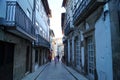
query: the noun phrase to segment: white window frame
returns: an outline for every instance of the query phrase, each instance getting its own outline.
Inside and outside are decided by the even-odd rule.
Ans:
[[[94,74],[95,66],[95,59],[94,61],[95,57],[95,51],[93,39],[93,36],[91,36],[87,38],[87,47],[88,61],[88,74],[93,78],[94,78]]]

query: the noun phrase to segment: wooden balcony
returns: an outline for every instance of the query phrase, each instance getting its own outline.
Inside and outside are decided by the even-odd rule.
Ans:
[[[35,47],[45,47],[49,49],[50,47],[50,43],[40,35],[38,34],[36,34],[37,41],[36,39],[35,43]]]
[[[77,3],[78,7],[75,7],[75,13],[73,15],[73,24],[76,26],[84,20],[92,13],[100,6],[105,4],[107,1],[108,0],[82,0],[82,2],[78,1],[80,2]]]
[[[35,40],[36,39],[35,36],[35,30],[34,25],[33,25],[31,20],[30,20],[26,14],[20,6],[16,1],[7,1],[6,10],[6,16],[5,23],[4,24],[7,30],[8,31],[23,38],[30,40]]]

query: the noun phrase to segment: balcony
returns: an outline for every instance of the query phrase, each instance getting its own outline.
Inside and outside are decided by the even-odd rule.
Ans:
[[[35,40],[35,30],[34,25],[33,25],[31,20],[30,20],[26,14],[20,6],[16,1],[7,1],[7,5],[6,8],[7,6],[6,11],[6,17],[4,25],[6,27],[7,31],[8,31],[23,38],[30,40]]]
[[[66,24],[65,32],[64,30],[66,37],[72,30],[73,32],[73,26],[71,21],[67,21],[69,22]]]
[[[75,7],[75,13],[73,15],[73,24],[76,25],[76,26],[84,20],[86,19],[84,18],[87,18],[94,10],[95,12],[95,8],[96,9],[100,6],[106,3],[108,1],[106,0],[82,0],[82,2],[79,1],[77,4],[78,6],[78,8]]]
[[[40,35],[38,33],[36,36],[37,40],[35,42],[35,47],[43,47],[50,48],[50,43]]]

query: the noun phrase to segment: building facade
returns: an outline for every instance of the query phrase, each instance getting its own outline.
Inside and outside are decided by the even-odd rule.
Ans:
[[[56,42],[54,41],[55,35],[53,30],[51,28],[50,31],[50,52],[51,60],[53,60],[54,59],[55,47]]]
[[[40,44],[40,46],[43,45],[41,50],[45,50],[41,52],[42,54],[40,58],[43,60],[43,63],[47,62],[45,61],[46,59],[43,59],[43,55],[44,57],[47,55],[47,51],[49,51],[49,18],[48,20],[49,12],[50,11],[47,3],[47,0],[1,0],[0,3],[0,80],[21,80],[22,78],[35,70],[35,65],[37,61],[38,57],[37,55],[36,57],[37,52],[36,50],[38,49],[39,45]],[[37,11],[39,6],[42,6],[42,11],[40,7],[39,11],[40,9],[42,12],[43,17],[42,20],[41,17],[37,14],[39,14]],[[41,28],[43,29],[42,36],[38,30],[41,30]],[[36,1],[40,2],[40,5],[39,2],[37,6]],[[36,43],[39,42],[42,41],[43,44],[39,43]],[[39,26],[39,23],[43,23],[41,24]],[[41,19],[41,20],[37,20],[39,19]],[[37,53],[40,54],[40,52]],[[39,36],[39,40],[38,38]]]
[[[118,53],[120,53],[119,49],[120,43],[120,37],[119,32],[120,34],[120,29],[119,5],[119,0],[116,1],[110,0],[111,1],[103,0],[64,0],[63,1],[62,7],[63,5],[66,9],[66,13],[63,13],[66,15],[61,19],[64,19],[64,22],[62,22],[62,28],[65,36],[63,38],[63,42],[65,46],[64,46],[67,51],[65,52],[67,65],[69,65],[79,72],[83,74],[85,76],[90,80],[118,80],[120,79],[119,74],[120,69],[119,68],[120,64],[116,61],[119,61],[119,57],[120,57]],[[71,20],[72,24],[73,25],[68,24]]]
[[[68,64],[68,47],[67,36],[64,35],[64,31],[65,32],[64,30],[66,29],[64,29],[66,25],[66,18],[65,20],[66,16],[65,17],[66,13],[62,13],[61,16],[61,21],[62,33],[64,36],[63,36],[62,40],[64,47],[64,62],[67,66]],[[64,1],[63,3],[65,3]],[[65,6],[64,4],[63,6]]]
[[[62,42],[62,38],[56,38],[57,48],[57,56],[59,56],[59,61],[61,61],[61,60],[64,55],[64,47]]]
[[[50,19],[51,14],[47,0],[34,0],[34,4],[35,4],[33,12],[33,14],[35,17],[33,19],[36,30],[36,36],[37,40],[35,42],[35,47],[34,45],[35,51],[35,70],[37,70],[37,68],[40,68],[38,67],[46,63],[47,61],[48,63],[48,56],[50,52],[49,53],[50,49],[50,45],[49,38],[50,40],[49,34],[49,30],[50,22],[49,17]]]
[[[57,52],[59,56],[59,61],[62,61],[62,59],[64,56],[64,47],[62,43],[60,44],[58,44],[57,48]]]
[[[58,47],[62,46],[62,38],[55,38],[54,40],[56,43],[56,49],[55,47],[56,52],[55,56],[59,55],[59,53],[58,49],[59,51]],[[61,51],[61,50],[60,49],[60,51]]]

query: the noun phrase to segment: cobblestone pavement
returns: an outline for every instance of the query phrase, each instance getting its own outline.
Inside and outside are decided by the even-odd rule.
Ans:
[[[61,62],[59,62],[55,65],[54,61],[53,63],[52,61],[46,68],[38,77],[36,80],[76,80],[63,66]]]
[[[31,73],[23,78],[22,80],[88,80],[88,79],[84,77],[84,76],[77,72],[73,69],[65,65],[60,62],[59,62],[55,65],[54,61],[50,62],[52,63],[48,63],[40,67],[39,66],[39,70],[38,68],[35,72]]]

